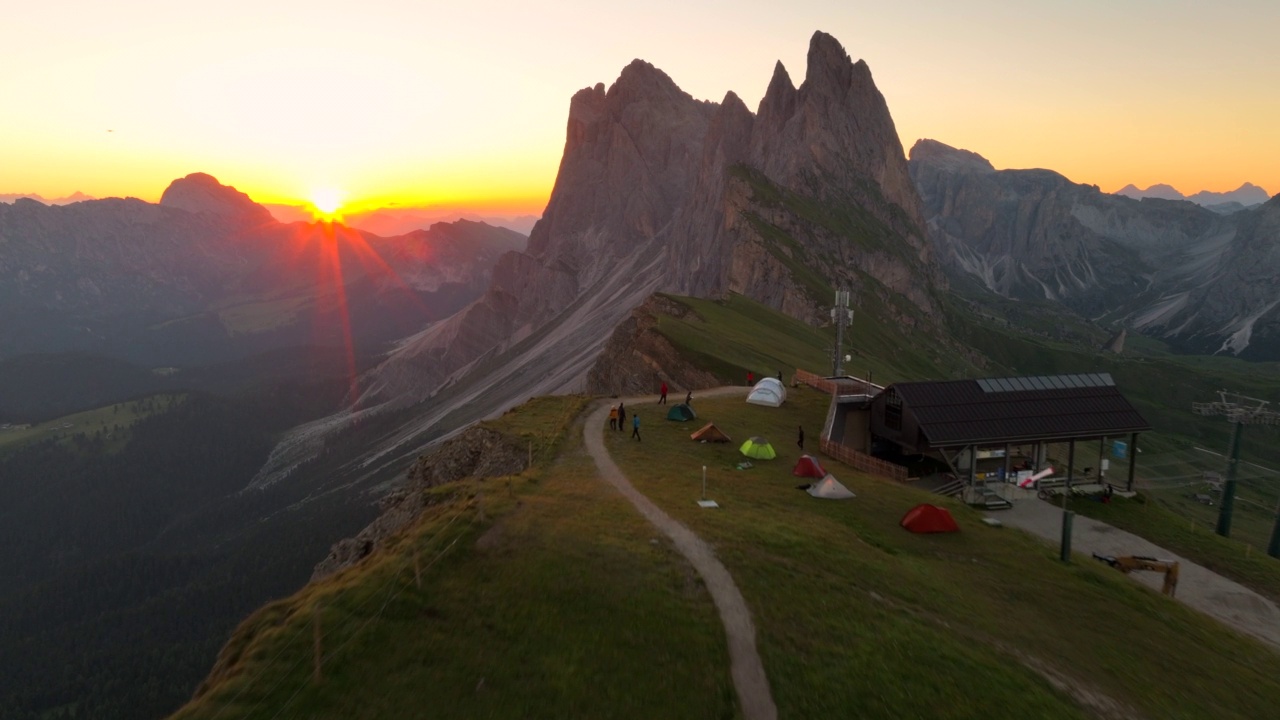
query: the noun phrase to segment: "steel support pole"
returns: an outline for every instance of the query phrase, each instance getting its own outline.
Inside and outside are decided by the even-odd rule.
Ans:
[[[1280,558],[1280,501],[1278,501],[1276,511],[1276,517],[1267,551],[1269,556],[1273,557]]]
[[[1074,512],[1067,510],[1067,501],[1071,491],[1072,476],[1074,471],[1075,439],[1072,439],[1069,443],[1067,477],[1063,492],[1062,507],[1063,511],[1061,540],[1060,545],[1060,559],[1064,562],[1069,562],[1071,554],[1071,538]]]
[[[1134,483],[1137,460],[1137,443],[1138,433],[1131,433],[1129,448],[1129,462],[1127,484],[1127,491],[1132,492],[1134,487]]]
[[[1233,424],[1233,428],[1227,464],[1226,476],[1223,487],[1220,512],[1216,532],[1223,537],[1229,537],[1232,522],[1236,487],[1236,477],[1243,424],[1237,421]]]

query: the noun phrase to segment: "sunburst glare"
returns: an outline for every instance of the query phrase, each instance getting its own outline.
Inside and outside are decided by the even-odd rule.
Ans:
[[[339,211],[342,207],[346,195],[342,192],[333,188],[321,188],[313,191],[310,196],[311,209],[316,219],[329,221],[342,219]]]

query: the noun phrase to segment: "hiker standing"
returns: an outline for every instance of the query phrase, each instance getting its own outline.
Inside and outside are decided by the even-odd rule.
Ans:
[[[660,397],[659,404],[667,404],[668,387],[664,380],[660,387]]]
[[[632,417],[633,431],[631,437],[634,437],[637,441],[641,441],[640,432],[640,421],[637,413],[633,413]]]
[[[778,370],[777,377],[778,381],[783,384],[783,372],[782,370]]]
[[[686,395],[685,402],[686,405],[691,405],[692,398],[691,391],[688,391]]]
[[[609,426],[611,430],[616,430],[618,423],[618,406],[611,406],[609,417]]]
[[[805,434],[802,426],[798,426],[798,436],[797,443],[799,448],[803,450],[804,446],[804,440]]]
[[[747,385],[751,387],[754,383],[754,376],[753,372],[749,371],[747,373]]]
[[[618,431],[623,431],[625,428],[626,414],[624,405],[621,401],[618,406],[618,422],[617,427]]]

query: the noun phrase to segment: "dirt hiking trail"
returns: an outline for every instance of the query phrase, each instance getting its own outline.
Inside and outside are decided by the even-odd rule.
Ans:
[[[714,602],[726,631],[732,678],[745,720],[777,720],[777,710],[772,698],[769,683],[756,647],[755,631],[749,610],[742,595],[726,568],[716,557],[711,547],[686,527],[669,516],[635,488],[612,460],[605,447],[603,439],[611,402],[602,402],[588,415],[584,430],[585,447],[595,463],[602,478],[614,487],[653,525],[666,535],[700,575]],[[701,397],[745,394],[750,389],[744,386],[721,388],[698,393]],[[626,403],[651,403],[657,400],[657,395],[622,399]]]

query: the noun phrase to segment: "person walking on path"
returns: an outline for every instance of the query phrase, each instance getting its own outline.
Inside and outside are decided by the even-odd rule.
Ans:
[[[609,414],[609,426],[611,430],[616,430],[618,423],[618,406],[611,406]]]
[[[660,387],[660,397],[659,404],[667,404],[668,387],[664,380]]]
[[[618,418],[617,431],[624,431],[625,427],[626,415],[624,404],[621,401],[618,406]]]
[[[798,426],[798,435],[797,444],[802,451],[804,448],[804,440],[805,434],[802,426]]]
[[[641,441],[640,430],[640,421],[637,413],[633,413],[632,418],[633,431],[631,437],[635,438],[637,441]]]

